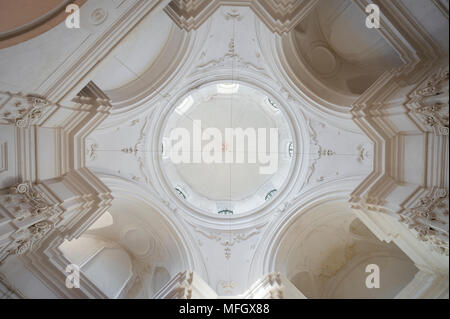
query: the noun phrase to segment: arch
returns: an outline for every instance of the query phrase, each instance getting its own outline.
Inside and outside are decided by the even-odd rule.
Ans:
[[[386,243],[382,242],[372,234],[356,216],[344,198],[335,197],[327,200],[292,209],[291,216],[282,222],[278,232],[269,239],[275,243],[269,250],[265,257],[264,264],[265,273],[274,272],[279,272],[287,277],[299,290],[309,298],[392,298],[413,279],[417,269],[412,261],[393,243]],[[383,289],[377,290],[369,290],[365,285],[365,280],[368,275],[365,271],[365,266],[372,263],[379,265],[383,274]]]
[[[306,95],[320,111],[344,117],[350,108],[367,89],[376,83],[381,76],[404,66],[404,61],[391,44],[377,29],[369,29],[364,26],[365,13],[355,4],[347,0],[329,2],[321,0],[295,28],[286,35],[272,40],[273,45],[276,49],[273,53],[267,50],[267,54],[272,55],[279,71],[287,78],[290,85],[299,95]],[[270,35],[262,30],[262,37],[270,39]],[[354,24],[361,24],[360,28],[353,28]]]
[[[162,198],[134,183],[116,176],[112,176],[102,173],[96,173],[110,190],[114,198],[109,211],[113,216],[116,223],[121,223],[126,226],[120,229],[115,229],[118,234],[120,243],[130,250],[135,258],[142,261],[150,260],[153,265],[165,267],[171,277],[181,271],[194,270],[205,278],[207,277],[201,256],[189,233],[179,226],[180,222],[171,208],[166,205]],[[152,239],[150,245],[144,245],[139,239],[143,231]],[[132,236],[128,236],[131,232],[136,232]]]

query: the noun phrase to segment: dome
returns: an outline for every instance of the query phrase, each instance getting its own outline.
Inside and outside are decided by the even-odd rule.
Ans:
[[[292,138],[289,126],[279,103],[263,92],[243,84],[231,83],[220,83],[207,85],[186,95],[173,107],[166,124],[162,141],[162,167],[174,194],[198,209],[213,214],[229,215],[240,214],[258,208],[271,200],[282,189],[294,157]]]

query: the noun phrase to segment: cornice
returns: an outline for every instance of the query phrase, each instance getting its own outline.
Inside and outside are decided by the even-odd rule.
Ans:
[[[264,274],[276,271],[275,264],[276,256],[284,237],[287,233],[289,228],[302,216],[322,205],[329,203],[346,203],[348,199],[349,193],[354,187],[354,181],[350,180],[332,183],[326,186],[322,186],[320,192],[313,190],[291,199],[284,208],[277,213],[269,224],[265,228],[255,249],[256,253],[252,260],[250,268],[249,281],[251,282]]]
[[[270,0],[246,0],[242,1],[228,0],[197,1],[173,0],[169,4],[164,10],[170,16],[177,26],[189,32],[189,31],[197,29],[221,6],[245,6],[251,8],[256,15],[261,19],[271,31],[281,35],[291,31],[294,26],[315,6],[318,0],[309,1],[301,0],[288,1]]]

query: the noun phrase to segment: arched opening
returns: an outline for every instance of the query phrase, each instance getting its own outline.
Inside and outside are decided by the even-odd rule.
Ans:
[[[349,298],[394,298],[414,277],[418,270],[410,259],[393,243],[380,242],[370,231],[354,214],[344,203],[334,203],[319,206],[309,211],[302,213],[296,221],[283,236],[275,260],[275,270],[282,273],[308,298],[344,299]],[[371,276],[377,276],[372,268],[377,267],[378,276],[376,281]],[[380,282],[377,288],[375,282]]]

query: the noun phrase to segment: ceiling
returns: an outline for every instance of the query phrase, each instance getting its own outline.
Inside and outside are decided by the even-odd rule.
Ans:
[[[49,298],[78,298],[229,297],[362,298],[448,296],[448,286],[441,284],[448,274],[448,109],[448,2],[430,0],[428,7],[409,0],[382,3],[382,29],[365,28],[365,0],[305,1],[213,0],[205,4],[194,1],[86,1],[81,8],[82,24],[79,30],[68,30],[61,19],[55,26],[0,50],[0,209],[0,271],[25,294],[34,297],[37,291]],[[269,139],[259,145],[247,143],[240,149],[226,136],[227,129],[240,129],[256,136],[274,130],[277,143]],[[80,264],[84,276],[80,290],[66,289],[61,272],[68,263]],[[366,290],[366,265],[377,264],[385,276],[380,290]],[[4,26],[8,30],[43,16],[61,2],[55,2]],[[181,153],[174,151],[170,135],[182,131],[187,137]],[[207,162],[204,147],[212,149],[217,161],[231,155],[231,163]],[[38,238],[31,237],[38,220],[52,226]],[[33,216],[32,206],[45,204],[45,214]],[[23,255],[10,257],[25,243],[33,243]],[[188,162],[176,162],[172,154],[187,155]],[[195,134],[205,134],[202,143],[195,145]],[[238,155],[245,155],[243,164],[236,161]],[[269,151],[269,164],[261,156]],[[264,173],[271,163],[274,170]],[[226,137],[215,141],[211,136]],[[248,160],[254,154],[256,163]]]

